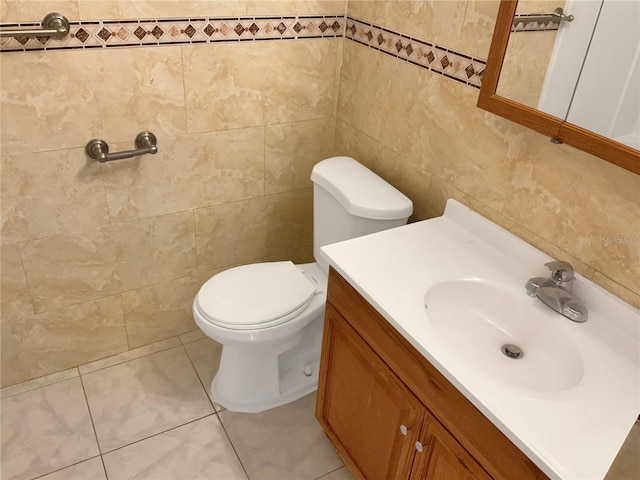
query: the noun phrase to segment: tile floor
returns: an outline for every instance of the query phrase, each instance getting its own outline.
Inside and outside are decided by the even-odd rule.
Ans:
[[[1,453],[0,476],[3,480],[19,479],[66,480],[123,480],[127,479],[172,480],[202,479],[347,480],[353,479],[314,418],[315,394],[307,396],[294,403],[258,414],[239,414],[222,409],[211,397],[209,385],[218,366],[221,347],[197,331],[19,385],[1,390]]]

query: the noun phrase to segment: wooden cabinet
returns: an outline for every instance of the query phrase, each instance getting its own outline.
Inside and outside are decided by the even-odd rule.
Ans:
[[[345,462],[356,476],[365,480],[418,479],[440,480],[539,479],[548,478],[459,392],[340,276],[331,269],[326,310],[316,416]]]
[[[424,421],[425,409],[421,403],[369,347],[340,316],[332,307],[328,305],[325,320],[325,331],[331,360],[327,365],[327,376],[331,380],[325,383],[323,419],[330,426],[332,434],[349,454],[362,476],[369,480],[385,480],[395,478],[409,478],[415,450],[414,446]],[[403,424],[407,429],[407,436],[403,435],[400,428]]]

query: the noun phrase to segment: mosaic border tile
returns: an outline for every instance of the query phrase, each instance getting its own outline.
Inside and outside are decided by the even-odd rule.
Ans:
[[[376,25],[342,15],[299,15],[293,16],[204,17],[192,18],[112,20],[78,21],[71,22],[70,34],[61,40],[48,37],[0,37],[0,53],[18,53],[22,52],[82,49],[123,48],[171,45],[180,45],[246,41],[286,40],[343,37],[475,88],[480,88],[487,61]],[[31,22],[27,23],[2,23],[0,28],[33,27],[40,24]]]
[[[330,15],[301,16],[245,17],[230,17],[218,18],[212,17],[165,19],[146,19],[115,21],[108,20],[71,22],[70,34],[61,40],[48,37],[8,37],[0,38],[0,52],[15,52],[124,47],[136,47],[158,45],[180,45],[225,42],[344,37],[345,15]],[[37,23],[1,23],[0,28],[32,27],[41,25]]]
[[[480,88],[486,65],[486,61],[419,39],[412,37],[372,24],[351,17],[347,17],[345,33],[346,38],[381,52],[473,87]]]

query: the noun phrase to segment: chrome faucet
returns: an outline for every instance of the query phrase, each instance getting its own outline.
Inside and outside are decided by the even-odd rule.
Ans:
[[[575,322],[585,322],[588,317],[588,312],[586,307],[576,299],[572,292],[572,284],[574,277],[574,272],[573,268],[569,263],[562,261],[553,261],[544,265],[552,272],[550,278],[540,277],[534,277],[528,280],[525,286],[527,294],[532,297],[537,297],[554,310],[564,316]]]

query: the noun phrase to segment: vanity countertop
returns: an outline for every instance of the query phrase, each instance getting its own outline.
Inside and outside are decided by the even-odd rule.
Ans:
[[[573,293],[590,309],[587,323],[575,323],[555,312],[538,300],[527,296],[523,285],[532,276],[549,276],[544,266],[551,258],[458,202],[449,199],[444,216],[322,247],[331,265],[399,332],[545,473],[552,478],[569,479],[603,479],[630,432],[640,412],[640,311],[576,273]],[[532,333],[543,333],[553,341],[558,338],[565,339],[567,350],[576,351],[576,366],[570,374],[575,381],[549,387],[544,377],[537,380],[500,375],[474,361],[445,339],[435,324],[432,311],[425,307],[425,294],[444,282],[461,281],[496,285],[525,306],[527,320],[531,317]],[[563,357],[551,357],[545,371],[551,378]],[[536,319],[544,320],[547,332],[540,332]],[[462,293],[457,303],[472,302]]]

